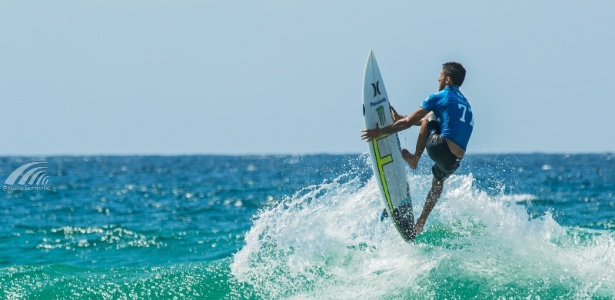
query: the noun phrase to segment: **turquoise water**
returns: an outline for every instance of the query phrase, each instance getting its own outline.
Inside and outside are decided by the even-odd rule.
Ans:
[[[615,295],[615,154],[566,155],[525,154],[521,155],[468,155],[457,174],[446,183],[444,194],[415,245],[404,243],[388,220],[379,221],[382,204],[366,155],[254,156],[0,157],[0,174],[3,180],[23,164],[40,161],[46,162],[48,181],[45,190],[6,190],[0,191],[0,299],[131,299],[135,298],[290,299],[612,299]],[[416,215],[420,211],[431,182],[428,160],[423,160],[416,171],[407,171]]]

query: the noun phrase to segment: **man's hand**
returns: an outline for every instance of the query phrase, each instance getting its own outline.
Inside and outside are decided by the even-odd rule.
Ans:
[[[403,116],[399,114],[398,113],[393,107],[394,106],[390,106],[390,108],[392,116],[393,122],[394,122],[405,117],[406,116]]]
[[[362,130],[363,133],[361,137],[363,140],[370,141],[379,137],[383,135],[383,133],[381,129],[379,127],[377,123],[376,126],[374,129],[368,129]]]

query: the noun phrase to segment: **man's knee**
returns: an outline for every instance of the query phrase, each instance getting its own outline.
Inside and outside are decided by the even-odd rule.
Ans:
[[[435,114],[434,115],[433,113],[429,115],[427,119],[426,117],[427,121],[438,121],[438,120]]]
[[[428,133],[432,128],[434,124],[429,122],[434,120],[431,118],[434,117],[433,114],[431,116],[424,118],[420,121],[420,131],[423,133]]]
[[[427,118],[423,120],[426,123],[423,125],[426,129],[427,134],[430,135],[434,133],[440,134],[440,124],[434,114],[432,114]]]

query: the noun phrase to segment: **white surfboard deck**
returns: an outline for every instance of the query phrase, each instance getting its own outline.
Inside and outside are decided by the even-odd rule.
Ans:
[[[412,210],[412,205],[406,171],[407,165],[401,155],[401,149],[397,132],[368,142],[372,166],[385,207],[397,230],[406,241],[413,241],[415,237],[414,224],[414,218]],[[363,104],[365,123],[366,129],[373,129],[377,125],[381,128],[393,124],[389,101],[377,62],[372,51],[370,51],[365,70],[364,81]]]

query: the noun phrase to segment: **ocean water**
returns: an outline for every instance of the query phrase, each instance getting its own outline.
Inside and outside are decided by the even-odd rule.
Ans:
[[[0,178],[8,181],[9,175],[25,164],[41,161],[47,183],[33,186],[5,183],[0,195],[0,299],[425,299],[615,299],[615,154],[536,154],[468,155],[457,173],[447,181],[442,197],[414,245],[404,242],[388,220],[379,221],[383,206],[366,154],[354,155],[263,156],[182,156],[0,157]],[[423,160],[416,171],[407,171],[416,216],[420,213],[431,182],[428,159]]]

